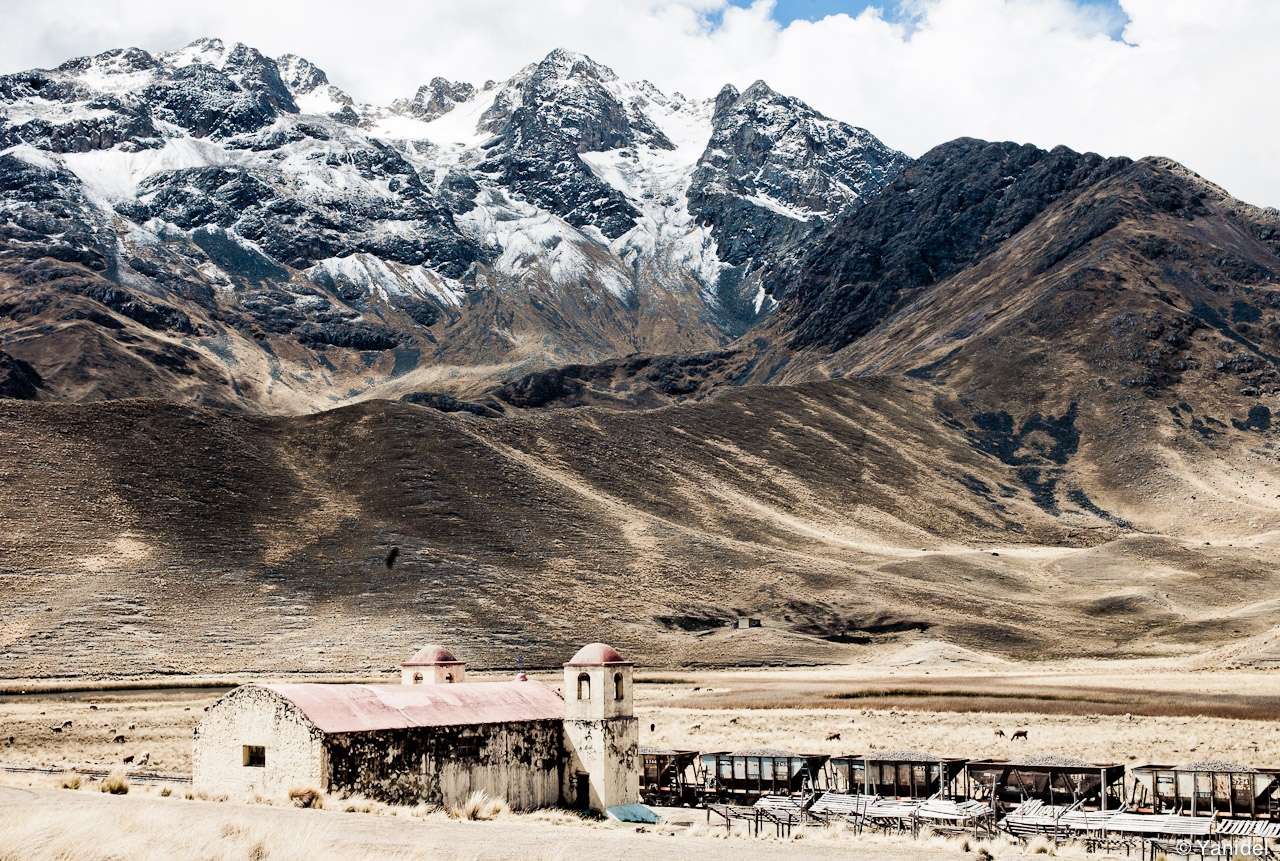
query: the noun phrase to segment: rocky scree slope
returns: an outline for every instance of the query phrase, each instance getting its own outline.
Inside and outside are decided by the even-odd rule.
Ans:
[[[714,350],[770,313],[773,303],[749,275],[885,182],[908,161],[864,133],[758,85],[705,102],[663,94],[646,82],[628,83],[586,56],[558,49],[505,81],[476,86],[438,79],[387,108],[357,103],[309,61],[291,54],[272,59],[247,46],[205,39],[166,54],[119,50],[0,78],[0,349],[29,364],[43,381],[38,398],[76,401],[141,395],[275,411],[310,410],[373,394],[393,396],[440,386],[464,393],[541,368],[631,354]]]

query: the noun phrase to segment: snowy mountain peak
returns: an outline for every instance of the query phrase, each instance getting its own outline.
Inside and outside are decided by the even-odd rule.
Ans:
[[[771,311],[773,304],[752,277],[825,219],[884,182],[905,159],[869,136],[755,83],[745,95],[727,86],[714,103],[665,94],[648,81],[628,82],[585,55],[561,49],[484,89],[438,77],[388,108],[356,103],[315,64],[293,53],[270,58],[250,46],[209,38],[160,55],[129,48],[69,61],[56,69],[0,75],[0,274],[72,262],[93,284],[75,295],[182,342],[231,374],[268,367],[253,398],[340,372],[359,388],[384,353],[387,373],[427,372],[432,362],[477,363],[528,370],[530,362],[594,360],[639,350],[712,349]],[[229,365],[228,342],[249,359]]]
[[[429,121],[445,114],[458,105],[470,101],[476,95],[476,89],[472,84],[464,82],[453,82],[437,75],[429,84],[419,87],[413,99],[409,100],[399,99],[392,103],[393,112]]]
[[[291,54],[284,54],[276,59],[279,74],[286,85],[295,96],[310,93],[321,87],[331,86],[325,72],[305,58]]]
[[[202,37],[177,50],[160,54],[160,58],[173,68],[180,68],[195,64],[207,65],[220,69],[224,66],[229,52],[228,46],[220,38]],[[237,42],[229,46],[233,49],[242,46]]]
[[[737,101],[740,96],[738,89],[731,84],[725,84],[714,99],[714,110],[718,114],[731,107],[733,103]]]
[[[157,60],[144,50],[136,48],[113,49],[91,57],[81,57],[69,60],[52,71],[74,74],[84,77],[92,76],[101,84],[107,84],[106,79],[115,76],[130,75],[157,68],[159,64]]]
[[[745,90],[740,94],[739,98],[743,100],[752,101],[761,101],[773,99],[779,95],[763,80],[756,80]]]
[[[710,141],[694,172],[689,198],[691,210],[713,230],[725,261],[741,269],[745,279],[753,270],[763,244],[779,249],[808,234],[820,222],[861,201],[909,163],[908,157],[887,147],[867,131],[827,118],[800,100],[779,94],[761,80],[741,92],[728,85],[716,96]]]
[[[562,48],[557,48],[549,53],[538,65],[539,73],[549,74],[562,78],[589,78],[602,82],[618,81],[618,76],[609,68],[591,59],[587,55]]]

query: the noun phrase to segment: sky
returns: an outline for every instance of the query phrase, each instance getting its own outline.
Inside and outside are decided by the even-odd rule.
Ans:
[[[1280,0],[469,0],[93,0],[0,0],[0,72],[52,66],[72,57],[128,45],[161,52],[205,35],[247,43],[272,56],[288,52],[308,57],[357,100],[386,104],[437,75],[478,83],[502,79],[559,46],[586,53],[629,79],[648,79],[664,90],[710,98],[727,82],[743,88],[758,78],[832,116],[866,129],[913,156],[961,135],[1091,150],[1108,155],[1172,157],[1250,203],[1280,207],[1280,112],[1274,108],[1274,57],[1280,44]]]

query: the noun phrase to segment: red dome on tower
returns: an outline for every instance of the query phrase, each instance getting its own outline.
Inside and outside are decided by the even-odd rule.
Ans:
[[[573,666],[607,665],[612,664],[631,664],[620,653],[607,644],[596,642],[587,645],[581,648],[565,666]]]
[[[441,664],[453,664],[462,663],[455,658],[451,652],[440,645],[426,645],[416,653],[409,660],[404,662],[401,666],[421,666]]]

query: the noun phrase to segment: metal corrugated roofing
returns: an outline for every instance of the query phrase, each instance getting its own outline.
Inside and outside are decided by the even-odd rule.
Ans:
[[[294,703],[321,732],[329,734],[404,728],[556,720],[564,719],[564,701],[556,691],[536,681],[512,681],[431,685],[379,685],[306,683],[261,685]]]

